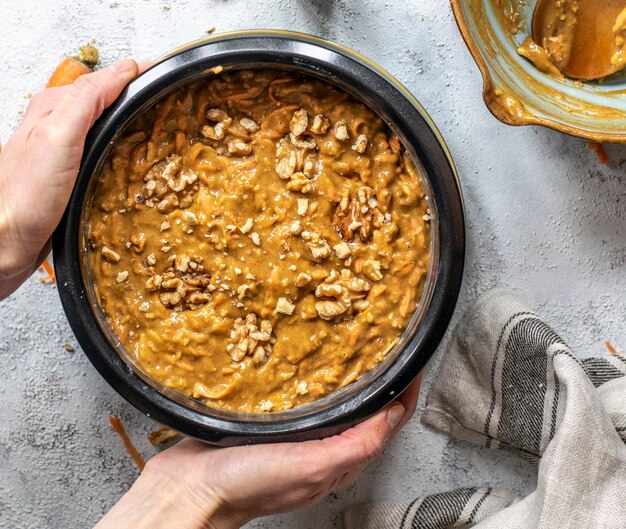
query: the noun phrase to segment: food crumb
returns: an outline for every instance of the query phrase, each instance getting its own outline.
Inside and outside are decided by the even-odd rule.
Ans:
[[[90,67],[93,68],[100,63],[100,55],[99,51],[96,47],[91,44],[87,44],[79,48],[78,60]]]
[[[208,26],[205,31],[206,31],[206,33],[210,35],[211,34],[215,31],[216,28],[213,26]]]
[[[295,309],[295,305],[286,298],[280,297],[277,302],[276,307],[276,312],[281,313],[287,315],[292,315]]]
[[[161,426],[158,430],[149,433],[147,437],[150,443],[154,446],[164,444],[177,438],[181,435],[177,432],[165,426]]]
[[[71,353],[75,351],[74,347],[70,344],[69,343],[65,343],[64,346],[64,348],[66,351]]]
[[[617,351],[613,345],[607,340],[605,340],[604,343],[609,352],[613,355],[617,355]]]

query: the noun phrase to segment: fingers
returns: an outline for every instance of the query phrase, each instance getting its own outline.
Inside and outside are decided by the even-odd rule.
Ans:
[[[73,143],[78,140],[82,142],[89,129],[106,108],[117,98],[124,88],[138,73],[138,67],[135,61],[128,59],[124,59],[108,67],[93,73],[81,76],[71,85],[66,88],[63,96],[54,109],[50,116],[50,121],[55,124],[57,131],[53,136],[66,145]]]
[[[412,417],[416,409],[419,397],[423,372],[422,370],[411,384],[403,393],[399,398],[398,401],[402,403],[406,411],[401,420],[394,430],[392,437],[396,435]]]

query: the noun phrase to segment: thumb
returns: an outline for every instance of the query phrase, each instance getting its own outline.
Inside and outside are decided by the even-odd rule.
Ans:
[[[99,71],[81,76],[72,84],[66,88],[66,92],[48,118],[57,125],[57,138],[62,138],[67,145],[75,144],[77,141],[82,143],[88,131],[103,112],[120,94],[124,88],[138,73],[138,67],[136,61],[129,59],[123,59],[110,66]]]

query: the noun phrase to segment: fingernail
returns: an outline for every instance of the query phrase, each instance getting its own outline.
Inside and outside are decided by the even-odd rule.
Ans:
[[[398,425],[405,413],[405,409],[403,405],[398,403],[391,408],[388,412],[387,417],[389,427],[392,431]]]
[[[117,73],[124,75],[130,73],[135,74],[137,70],[137,65],[135,61],[131,59],[122,59],[113,64],[113,68],[115,69]]]

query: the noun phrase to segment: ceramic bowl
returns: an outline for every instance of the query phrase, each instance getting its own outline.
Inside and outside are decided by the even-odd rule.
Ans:
[[[529,33],[536,0],[451,0],[454,16],[464,39],[483,76],[485,103],[494,116],[504,123],[512,125],[540,125],[592,141],[626,143],[626,76],[623,71],[599,83],[557,79],[541,72],[516,52],[517,48]],[[514,12],[519,13],[519,21],[511,20]],[[519,31],[510,31],[517,26]]]
[[[441,340],[453,312],[461,284],[465,249],[464,217],[460,189],[451,157],[437,129],[415,98],[392,77],[363,57],[340,46],[309,36],[293,33],[256,31],[222,35],[191,44],[175,51],[131,83],[91,130],[75,188],[64,217],[54,236],[54,258],[60,295],[70,323],[82,348],[101,375],[123,396],[140,410],[164,424],[187,435],[222,445],[313,439],[335,434],[367,418],[401,394],[424,366]],[[96,297],[86,254],[86,236],[95,185],[100,168],[106,161],[115,141],[136,116],[185,84],[216,75],[216,66],[226,71],[255,68],[274,68],[311,75],[340,87],[363,101],[381,116],[398,136],[421,170],[423,183],[430,199],[432,244],[431,265],[421,302],[399,342],[377,367],[352,384],[315,402],[276,413],[248,414],[216,409],[165,387],[149,377],[122,346]]]

